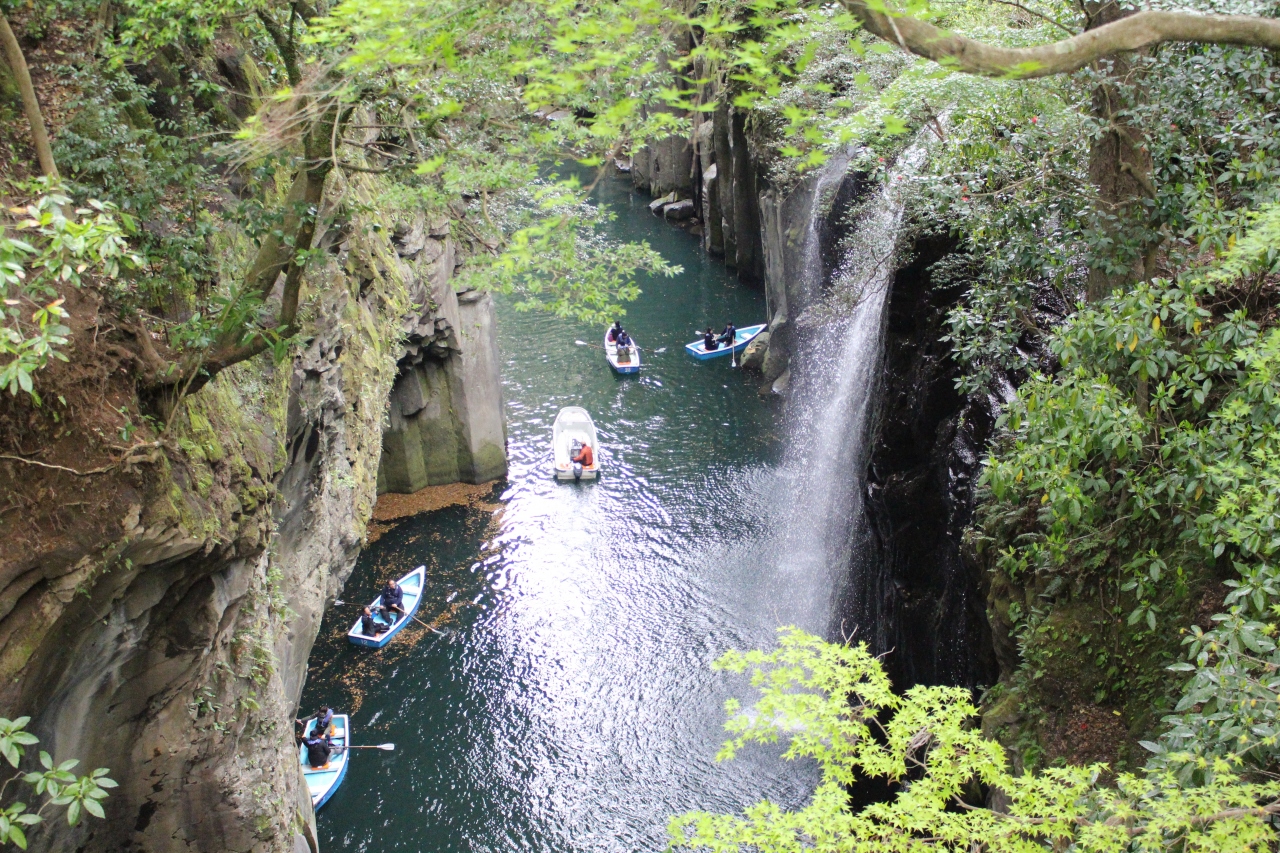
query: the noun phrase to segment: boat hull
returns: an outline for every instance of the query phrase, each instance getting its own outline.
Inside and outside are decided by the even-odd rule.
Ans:
[[[702,341],[696,341],[685,345],[686,352],[695,359],[701,361],[727,356],[732,352],[740,354],[755,337],[766,328],[765,323],[737,329],[733,347],[724,346],[712,351],[704,350]]]
[[[313,809],[317,811],[330,800],[345,779],[349,763],[350,749],[345,749],[330,758],[329,764],[323,769],[309,767],[306,758],[306,748],[304,744],[299,747],[300,761],[313,805]],[[332,739],[335,744],[344,747],[349,746],[351,733],[349,715],[334,715],[332,726],[334,730]],[[307,737],[314,729],[316,720],[308,722],[303,734]]]
[[[554,478],[559,481],[594,480],[598,478],[602,465],[600,444],[594,424],[586,410],[579,407],[566,407],[558,413],[553,426],[551,471]],[[571,459],[571,445],[575,438],[591,446],[594,456],[594,463],[592,467],[584,469],[580,476],[575,476]]]
[[[608,340],[608,334],[606,330],[604,341],[604,347],[607,361],[613,370],[620,375],[633,375],[639,373],[641,361],[638,347],[632,347],[629,362],[619,362],[617,347]]]
[[[398,580],[402,588],[405,614],[395,621],[386,632],[376,637],[371,637],[360,632],[361,621],[358,617],[348,634],[348,639],[352,644],[369,648],[381,648],[387,645],[394,636],[405,627],[418,610],[421,601],[425,583],[425,566],[420,566]],[[374,610],[381,605],[381,594],[370,605]],[[380,621],[375,615],[375,620]]]

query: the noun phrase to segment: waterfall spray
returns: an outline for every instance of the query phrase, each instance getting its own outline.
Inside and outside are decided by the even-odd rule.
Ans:
[[[778,560],[810,588],[812,615],[830,618],[851,564],[858,525],[863,513],[863,487],[869,417],[881,358],[884,322],[904,204],[900,188],[918,171],[927,153],[922,137],[898,157],[883,186],[876,190],[845,243],[846,253],[828,284],[825,280],[819,234],[828,188],[844,180],[849,158],[833,158],[816,178],[802,264],[807,310],[798,320],[803,342],[792,361],[792,389],[786,406],[792,444],[784,455],[783,472],[787,485],[781,491]]]

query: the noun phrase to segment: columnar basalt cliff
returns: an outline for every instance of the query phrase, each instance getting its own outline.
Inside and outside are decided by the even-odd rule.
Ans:
[[[889,303],[878,415],[868,469],[865,541],[855,622],[869,626],[877,648],[894,652],[885,658],[888,671],[899,684],[949,684],[977,687],[995,682],[996,666],[986,612],[984,572],[964,551],[964,534],[971,521],[980,466],[995,420],[995,401],[984,396],[964,396],[955,389],[959,370],[944,342],[946,313],[968,289],[964,280],[937,281],[933,267],[953,249],[947,238],[926,238],[915,241],[909,260],[894,276]]]
[[[400,254],[428,270],[414,294],[419,302],[429,301],[435,311],[407,317],[402,327],[405,343],[389,405],[389,420],[384,435],[377,491],[411,493],[428,486],[457,482],[482,483],[506,475],[506,441],[492,296],[475,290],[456,294],[451,277],[456,263],[455,243],[448,238],[449,220],[443,216],[428,224],[422,216],[396,234],[396,243]]]
[[[913,245],[899,245],[883,262],[904,264],[890,278],[882,364],[869,435],[849,438],[867,442],[865,517],[856,523],[846,627],[853,624],[878,653],[888,652],[887,665],[898,684],[943,683],[977,686],[994,682],[998,670],[986,613],[986,582],[981,569],[964,553],[963,534],[973,512],[976,479],[999,401],[964,397],[954,390],[957,369],[942,341],[946,312],[966,292],[964,283],[936,281],[931,268],[953,248],[946,238],[922,238]],[[876,184],[849,166],[849,157],[837,154],[823,167],[779,186],[769,182],[765,148],[751,144],[745,114],[721,104],[708,120],[696,124],[689,145],[689,185],[655,188],[696,199],[705,248],[739,270],[741,278],[762,283],[769,302],[768,332],[746,353],[744,364],[763,373],[762,393],[788,389],[793,358],[811,333],[801,317],[823,298],[857,235],[860,207]],[[632,177],[637,187],[648,189],[654,178],[646,170],[655,158],[637,155]]]
[[[73,828],[53,821],[31,838],[34,849],[252,851],[316,850],[311,806],[300,778],[292,722],[324,608],[339,592],[356,560],[379,482],[413,484],[415,475],[382,450],[388,401],[423,362],[449,377],[440,387],[423,384],[420,408],[447,412],[456,463],[430,480],[495,477],[506,470],[490,298],[453,292],[451,278],[459,256],[444,224],[423,235],[423,223],[380,222],[374,213],[343,221],[334,210],[316,243],[325,256],[311,268],[304,347],[279,366],[264,358],[231,368],[182,404],[166,428],[155,432],[128,419],[136,407],[129,352],[93,332],[108,321],[89,298],[72,306],[74,362],[99,364],[102,374],[64,377],[68,408],[60,414],[7,398],[0,413],[11,435],[26,435],[60,465],[12,452],[0,464],[6,500],[23,511],[0,516],[5,536],[0,556],[0,715],[32,715],[32,728],[56,759],[79,758],[86,767],[108,767],[120,786],[106,802],[107,818]],[[78,410],[102,393],[122,415],[109,422],[88,422]],[[354,203],[345,209],[372,210],[371,184],[356,179],[338,195]],[[136,447],[122,462],[102,466],[119,428]]]

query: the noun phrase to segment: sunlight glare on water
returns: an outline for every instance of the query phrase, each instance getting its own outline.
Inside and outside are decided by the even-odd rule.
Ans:
[[[712,672],[711,662],[727,649],[770,646],[778,625],[793,624],[826,635],[831,629],[833,596],[827,571],[807,577],[780,552],[779,505],[788,489],[775,463],[784,453],[778,402],[757,395],[758,378],[720,359],[698,364],[682,351],[699,328],[733,319],[740,327],[766,320],[763,296],[699,253],[697,239],[663,223],[617,178],[604,185],[602,198],[618,212],[615,237],[647,240],[686,271],[675,279],[642,281],[644,294],[623,320],[645,353],[639,377],[614,377],[599,350],[573,342],[598,343],[604,330],[499,306],[511,474],[495,489],[492,506],[452,507],[405,521],[367,549],[317,640],[303,703],[306,712],[323,700],[351,713],[355,743],[396,742],[396,752],[356,752],[345,784],[318,816],[323,851],[660,851],[669,816],[690,809],[736,811],[763,797],[792,808],[806,800],[817,778],[813,765],[781,761],[778,749],[751,749],[725,765],[713,761],[724,734],[724,699],[749,695],[745,678]],[[438,623],[443,636],[412,625],[380,652],[350,647],[342,634],[385,577],[428,566],[428,587],[420,617]],[[593,415],[603,444],[604,475],[596,484],[556,484],[548,474],[550,427],[559,408],[581,404]]]

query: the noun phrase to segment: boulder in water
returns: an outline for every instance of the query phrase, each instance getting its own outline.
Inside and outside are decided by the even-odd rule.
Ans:
[[[785,395],[788,391],[790,379],[790,372],[788,368],[772,383],[771,388],[772,393],[780,395]]]
[[[650,202],[649,207],[651,213],[658,214],[662,211],[665,206],[676,201],[677,197],[676,193],[673,191],[665,195]]]
[[[740,364],[745,369],[761,371],[763,367],[768,349],[770,336],[768,330],[759,334],[748,344],[743,353]]]
[[[663,209],[663,216],[667,219],[677,221],[682,221],[687,220],[693,217],[695,213],[694,201],[686,199],[667,204]]]
[[[766,350],[761,369],[765,382],[770,383],[782,375],[789,368],[789,354],[785,345],[785,338],[774,339],[771,334],[770,343]]]

